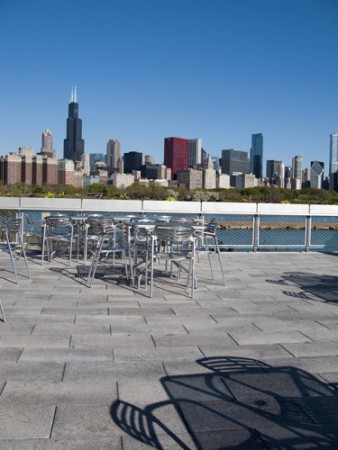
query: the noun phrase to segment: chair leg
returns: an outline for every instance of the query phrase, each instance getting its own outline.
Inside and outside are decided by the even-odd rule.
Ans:
[[[222,262],[221,257],[219,245],[217,238],[217,236],[215,236],[214,239],[215,246],[219,262],[221,270],[223,282],[224,285],[226,285],[226,283],[224,271]]]
[[[31,280],[31,275],[28,263],[28,258],[27,260],[26,252],[24,247],[24,243],[21,235],[19,235],[19,242],[21,246],[21,252],[24,258],[25,263],[28,275]]]
[[[1,297],[0,298],[0,310],[2,314],[3,320],[3,322],[6,322],[6,318],[4,309]]]
[[[91,286],[96,274],[97,266],[99,261],[102,248],[104,239],[102,238],[104,237],[100,237],[99,241],[97,242],[97,246],[96,250],[93,255],[92,263],[88,274],[87,282],[90,288]]]
[[[14,259],[13,251],[12,250],[11,245],[8,234],[6,232],[6,236],[7,244],[10,256],[12,266],[15,277],[16,283],[17,284],[19,283],[18,278],[16,267]]]

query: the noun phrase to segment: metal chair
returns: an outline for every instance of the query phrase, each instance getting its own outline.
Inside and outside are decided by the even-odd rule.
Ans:
[[[88,287],[91,287],[96,274],[99,261],[103,258],[108,258],[109,256],[113,256],[113,266],[115,265],[117,253],[121,253],[122,257],[124,260],[124,267],[127,280],[129,279],[129,275],[126,258],[126,247],[124,244],[124,234],[122,229],[113,224],[113,219],[106,217],[92,217],[94,216],[88,218],[87,222],[89,229],[88,238],[90,241],[92,254],[93,254],[92,260],[87,279]]]
[[[194,298],[194,293],[197,286],[197,279],[195,275],[195,263],[196,259],[195,244],[196,239],[192,228],[188,226],[167,224],[168,225],[157,225],[154,230],[152,241],[150,263],[150,297],[153,297],[154,275],[154,269],[155,263],[159,264],[161,261],[165,261],[165,270],[173,278],[173,269],[177,268],[176,279],[180,280],[182,271],[187,273],[187,287],[191,282],[191,298]]]
[[[224,271],[218,239],[217,234],[218,223],[216,219],[212,218],[209,223],[204,226],[201,231],[196,231],[196,235],[198,240],[196,251],[198,256],[201,253],[206,252],[208,256],[208,259],[212,277],[213,281],[215,279],[211,257],[212,254],[216,254],[218,259],[219,264],[222,276],[223,284],[226,284]]]
[[[44,261],[46,246],[47,248],[47,255],[48,261],[52,261],[53,257],[57,251],[69,252],[69,265],[70,267],[72,256],[72,251],[74,235],[74,230],[72,218],[69,216],[57,215],[55,216],[49,216],[45,218],[45,222],[43,226],[42,251],[42,265]]]
[[[15,278],[17,285],[19,281],[16,267],[15,258],[15,250],[19,249],[19,253],[18,260],[23,255],[29,279],[31,275],[25,250],[25,245],[23,237],[22,222],[22,218],[13,218],[8,220],[6,224],[0,229],[4,233],[6,242],[0,246],[1,248],[9,253],[13,270]]]

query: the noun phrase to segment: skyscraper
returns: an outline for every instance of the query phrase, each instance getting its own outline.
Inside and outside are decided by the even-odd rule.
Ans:
[[[119,159],[121,156],[121,146],[119,140],[110,139],[107,144],[107,166],[114,171],[118,171],[118,163]]]
[[[250,172],[254,174],[256,178],[263,178],[263,136],[260,132],[256,134],[252,134],[252,140],[250,152]]]
[[[124,156],[124,171],[126,174],[130,174],[134,171],[141,171],[142,169],[143,159],[143,155],[141,152],[131,151],[132,152],[125,153]]]
[[[323,184],[324,174],[324,162],[315,161],[311,161],[310,168],[310,188],[317,189],[321,189]]]
[[[172,178],[175,179],[176,175],[179,170],[187,169],[189,166],[189,154],[190,148],[189,139],[185,139],[174,137],[165,138],[164,143],[164,165],[172,170]]]
[[[248,165],[248,153],[243,151],[232,149],[222,150],[221,165],[222,169],[222,173],[232,175],[239,174],[243,174],[243,175],[247,173]]]
[[[201,165],[202,142],[200,138],[196,138],[198,139],[190,139],[189,142],[189,167],[193,167],[195,168]]]
[[[77,161],[81,161],[81,157],[84,152],[84,141],[82,138],[82,120],[78,116],[79,104],[78,106],[76,88],[73,88],[71,92],[71,96],[68,108],[67,129],[67,136],[64,140],[64,158],[71,160],[75,163]]]
[[[39,154],[49,157],[55,157],[55,153],[53,149],[53,136],[50,130],[46,129],[42,134],[42,138],[41,153]]]
[[[334,133],[330,135],[330,150],[329,167],[330,189],[336,191],[337,189],[337,184],[335,181],[337,178],[336,174],[338,169],[338,133]]]
[[[291,187],[294,189],[301,189],[302,185],[302,156],[296,155],[296,156],[292,158],[292,174]]]

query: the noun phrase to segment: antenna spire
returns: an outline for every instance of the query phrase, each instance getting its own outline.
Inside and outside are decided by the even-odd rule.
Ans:
[[[71,90],[70,103],[77,103],[77,90],[75,85]]]

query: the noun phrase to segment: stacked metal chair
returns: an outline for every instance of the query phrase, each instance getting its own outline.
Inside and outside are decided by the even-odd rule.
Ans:
[[[16,259],[20,259],[21,256],[23,256],[29,279],[31,276],[25,249],[25,245],[23,237],[22,222],[22,218],[11,218],[1,227],[1,231],[2,231],[5,237],[5,242],[1,245],[1,249],[9,253],[12,266],[15,278],[17,285],[19,282],[18,275],[16,265]],[[17,257],[16,251],[20,251]]]
[[[196,258],[195,245],[196,241],[194,231],[191,227],[178,224],[156,225],[153,235],[150,260],[151,264],[150,269],[150,297],[153,297],[154,275],[155,264],[165,263],[165,270],[173,278],[173,270],[178,269],[175,275],[177,280],[180,280],[182,271],[187,273],[187,286],[191,285],[191,298],[194,298],[194,293],[197,286],[197,279],[195,275],[195,266]]]
[[[124,263],[126,278],[129,279],[129,275],[126,258],[126,248],[124,241],[123,230],[114,225],[113,219],[105,216],[90,216],[87,220],[88,231],[87,234],[88,246],[92,254],[92,260],[87,279],[88,287],[91,287],[96,274],[99,262],[103,258],[107,258],[112,255],[113,259],[113,265],[115,265],[115,256],[117,253],[121,253]]]

